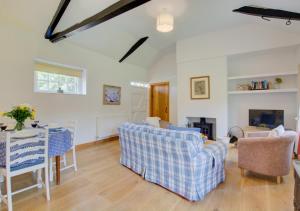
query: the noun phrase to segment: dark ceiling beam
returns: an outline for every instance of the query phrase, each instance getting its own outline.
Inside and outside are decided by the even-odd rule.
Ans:
[[[50,38],[49,38],[51,42],[57,42],[73,35],[78,32],[88,29],[106,21],[107,21],[128,11],[133,9],[152,0],[120,0],[102,11],[91,17],[86,19],[81,22],[74,25],[66,29],[61,32],[56,33],[50,36]]]
[[[121,63],[134,52],[150,37],[144,37],[140,39],[129,49],[129,51],[122,57],[123,58],[119,60],[119,63]]]
[[[52,20],[50,24],[47,29],[47,30],[45,34],[45,38],[48,39],[51,37],[55,29],[63,15],[67,8],[71,0],[61,0],[61,1]]]
[[[272,18],[290,20],[300,20],[300,14],[298,13],[282,10],[266,8],[257,7],[253,6],[245,6],[238,9],[233,10],[233,12],[236,12],[248,15],[259,16],[263,18]]]

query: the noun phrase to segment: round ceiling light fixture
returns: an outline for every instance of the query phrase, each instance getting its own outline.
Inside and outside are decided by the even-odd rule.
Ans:
[[[166,32],[171,32],[174,28],[174,18],[171,14],[167,13],[165,9],[164,9],[162,13],[159,16],[158,14],[157,21],[157,27],[156,27],[159,32],[168,33]]]

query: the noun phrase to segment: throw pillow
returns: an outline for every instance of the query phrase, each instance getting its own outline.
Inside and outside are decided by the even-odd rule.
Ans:
[[[285,132],[285,130],[283,126],[284,125],[279,125],[278,127],[273,130],[276,130],[278,136],[282,136]]]
[[[158,117],[147,117],[145,122],[151,126],[158,128],[160,128],[160,118]]]

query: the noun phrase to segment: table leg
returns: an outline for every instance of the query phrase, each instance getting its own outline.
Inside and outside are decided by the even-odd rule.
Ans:
[[[56,185],[60,185],[60,156],[55,156],[56,164]]]

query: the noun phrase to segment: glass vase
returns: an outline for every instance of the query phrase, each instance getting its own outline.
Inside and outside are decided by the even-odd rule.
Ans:
[[[18,122],[17,120],[17,122],[14,129],[18,131],[22,131],[20,130],[24,129],[25,125],[24,126],[24,122],[19,122],[21,121]]]

